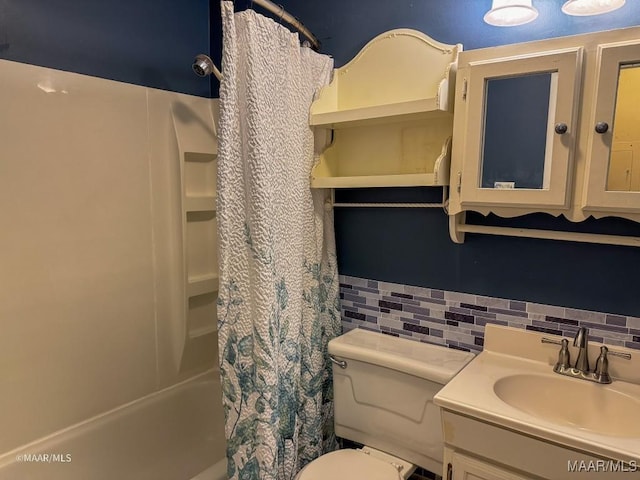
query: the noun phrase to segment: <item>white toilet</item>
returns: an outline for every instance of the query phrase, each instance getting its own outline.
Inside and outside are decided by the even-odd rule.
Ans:
[[[475,356],[470,353],[399,338],[356,328],[329,342],[329,353],[334,364],[333,369],[335,412],[335,431],[337,436],[365,445],[362,449],[344,449],[325,454],[304,467],[296,478],[300,480],[333,480],[337,479],[366,480],[394,480],[407,479],[418,466],[440,475],[442,471],[443,451],[441,416],[439,408],[433,404],[434,395],[465,365]]]

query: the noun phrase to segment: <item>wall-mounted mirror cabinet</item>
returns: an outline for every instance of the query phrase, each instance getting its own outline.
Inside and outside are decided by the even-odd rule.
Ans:
[[[618,216],[640,221],[640,27],[624,29],[534,42],[461,52],[456,86],[449,214],[456,215],[470,210],[508,217],[536,212],[546,212],[580,222],[588,217]]]
[[[566,207],[568,175],[574,139],[574,114],[583,49],[573,48],[562,51],[548,52],[540,54],[470,62],[468,68],[466,99],[468,118],[463,156],[477,160],[465,165],[464,169],[457,172],[460,184],[460,201],[462,205],[500,205],[504,204],[543,207],[547,206]]]
[[[588,162],[587,177],[587,185],[583,202],[585,210],[600,211],[609,211],[640,212],[640,39],[627,42],[619,42],[600,45],[597,50],[597,83],[595,89],[595,108],[589,122],[592,126],[587,147]]]

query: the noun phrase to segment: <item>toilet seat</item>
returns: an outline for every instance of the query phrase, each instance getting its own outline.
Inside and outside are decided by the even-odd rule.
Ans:
[[[344,449],[325,454],[308,464],[297,476],[295,480],[329,480],[340,479],[361,480],[402,480],[402,476],[394,466],[387,462],[366,453],[362,450]]]

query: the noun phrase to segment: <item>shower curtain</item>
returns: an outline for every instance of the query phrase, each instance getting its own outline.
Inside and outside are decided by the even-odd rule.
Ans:
[[[325,208],[326,191],[310,191],[310,173],[314,158],[314,135],[308,124],[309,107],[318,89],[329,81],[333,60],[299,45],[298,36],[276,22],[251,10],[233,14],[233,2],[223,1],[223,79],[221,83],[218,174],[218,222],[220,258],[220,287],[218,303],[219,354],[226,425],[228,473],[230,479],[291,479],[303,465],[334,446],[331,376],[326,351],[328,340],[340,333],[338,285],[331,209]]]

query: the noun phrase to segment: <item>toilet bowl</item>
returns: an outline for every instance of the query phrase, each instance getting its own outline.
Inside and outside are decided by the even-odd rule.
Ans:
[[[367,447],[360,449],[342,449],[323,455],[309,464],[299,472],[295,480],[322,480],[339,479],[360,480],[406,480],[415,470],[416,466],[401,459]]]
[[[355,329],[329,342],[329,353],[333,364],[334,396],[334,424],[336,436],[364,445],[363,449],[344,449],[328,453],[311,462],[298,473],[297,480],[332,480],[336,479],[365,480],[403,480],[409,478],[417,466],[442,475],[443,450],[440,409],[433,402],[434,395],[473,358],[473,354],[360,329]]]

